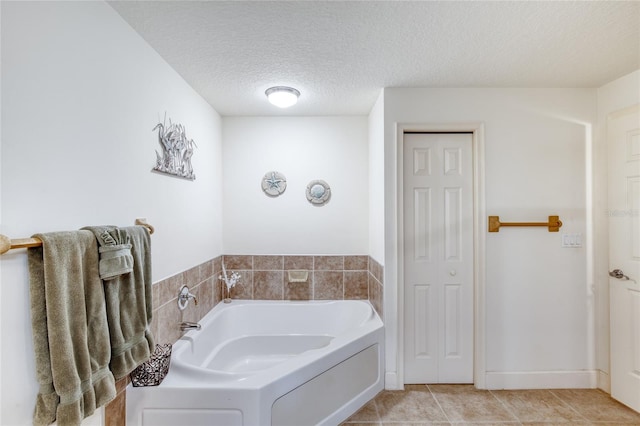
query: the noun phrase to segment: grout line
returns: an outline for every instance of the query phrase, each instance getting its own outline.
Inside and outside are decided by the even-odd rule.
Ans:
[[[436,403],[445,417],[447,422],[450,424],[452,424],[451,420],[441,405],[436,396],[433,392],[428,384],[425,384],[429,392],[434,399]]]
[[[346,299],[345,298],[346,293],[345,278],[345,272],[343,268],[342,275],[342,300]]]
[[[491,391],[493,390],[488,390],[488,391],[505,409],[509,414],[513,416],[520,425],[522,425],[522,422],[518,416],[499,398]]]
[[[285,299],[285,285],[286,287],[285,281],[284,270],[282,274],[282,279],[280,283],[281,295],[281,300],[284,301]]]
[[[584,416],[576,409],[570,404],[563,399],[558,395],[551,389],[550,388],[549,392],[562,403],[570,409],[574,411],[580,418],[584,419],[585,422],[593,422]]]
[[[154,311],[159,309],[171,303],[177,304],[177,297],[175,297],[173,298],[162,304],[161,304],[153,309]]]

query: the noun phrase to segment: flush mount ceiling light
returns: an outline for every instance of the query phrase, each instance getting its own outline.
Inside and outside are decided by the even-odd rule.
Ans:
[[[300,96],[300,92],[294,88],[283,86],[270,87],[272,88],[267,89],[265,93],[270,103],[281,108],[286,108],[291,106],[297,103],[298,97]]]

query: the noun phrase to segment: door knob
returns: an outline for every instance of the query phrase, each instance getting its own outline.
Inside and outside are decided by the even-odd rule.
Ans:
[[[626,280],[630,280],[635,282],[635,280],[630,279],[628,276],[624,275],[623,271],[620,269],[613,269],[615,270],[609,272],[609,275],[617,279]]]
[[[452,269],[452,271],[451,269],[449,273],[450,275],[451,276],[455,276],[457,273],[457,271]]]

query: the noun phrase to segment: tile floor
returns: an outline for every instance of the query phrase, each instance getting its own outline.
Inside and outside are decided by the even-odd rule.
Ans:
[[[611,399],[608,394],[596,389],[530,390],[500,390],[494,391],[478,390],[472,385],[406,385],[404,391],[383,391],[345,422],[341,426],[366,426],[379,425],[412,426],[457,424],[468,425],[572,425],[640,425],[640,414]]]

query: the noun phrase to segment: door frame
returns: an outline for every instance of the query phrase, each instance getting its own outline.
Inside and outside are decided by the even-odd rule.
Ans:
[[[396,123],[397,197],[396,203],[397,213],[397,298],[398,344],[396,357],[398,378],[398,385],[404,388],[404,230],[404,180],[403,176],[404,168],[403,156],[404,148],[404,132],[422,132],[441,133],[468,132],[472,134],[473,221],[473,288],[474,298],[473,331],[474,335],[473,374],[474,385],[480,389],[485,389],[486,365],[485,337],[486,333],[485,310],[485,282],[486,278],[485,255],[487,225],[486,220],[484,177],[484,123],[436,123],[432,124],[422,123],[413,124],[407,123]]]

